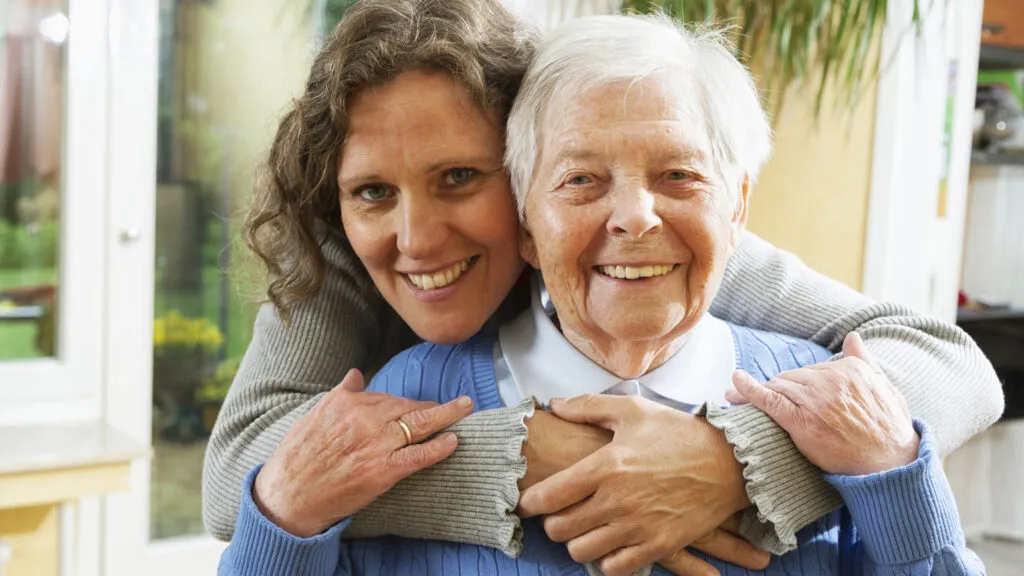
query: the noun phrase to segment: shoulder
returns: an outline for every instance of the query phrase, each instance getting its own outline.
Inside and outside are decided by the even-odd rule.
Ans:
[[[448,345],[425,342],[404,350],[388,361],[367,386],[367,391],[379,392],[419,400],[445,402],[464,394],[471,394],[473,387],[474,365],[482,354],[490,355],[495,336],[489,333],[480,333],[464,343]]]
[[[766,380],[783,371],[794,369],[828,360],[833,355],[828,350],[811,341],[779,333],[760,330],[733,324],[729,324],[735,343],[737,368],[745,370],[757,379]]]

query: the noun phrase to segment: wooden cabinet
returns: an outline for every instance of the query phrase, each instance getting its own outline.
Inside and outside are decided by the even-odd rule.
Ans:
[[[77,566],[72,558],[61,558],[59,517],[61,506],[73,506],[82,497],[129,491],[130,467],[133,460],[149,457],[150,450],[99,421],[48,426],[0,427],[0,540],[6,544],[10,558],[0,569],[2,576],[59,576],[61,563],[67,563],[73,569]]]
[[[1024,49],[1024,0],[984,0],[982,43],[988,45]]]

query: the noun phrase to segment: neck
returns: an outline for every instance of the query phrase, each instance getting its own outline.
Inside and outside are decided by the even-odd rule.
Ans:
[[[685,334],[655,340],[635,341],[617,341],[611,338],[585,336],[563,329],[563,334],[568,341],[583,354],[603,368],[622,379],[638,378],[656,369],[677,353],[685,345],[687,338]]]

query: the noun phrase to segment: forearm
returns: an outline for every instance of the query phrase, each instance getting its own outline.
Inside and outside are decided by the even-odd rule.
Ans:
[[[859,331],[866,345],[896,387],[907,397],[912,414],[930,423],[940,455],[948,452],[997,419],[1003,407],[1001,387],[989,362],[968,336],[956,327],[914,313],[899,305],[878,303],[808,268],[799,259],[748,233],[728,265],[719,293],[712,305],[712,314],[732,322],[809,339],[838,352],[847,333]],[[744,515],[743,535],[757,545],[778,554],[794,547],[796,531],[840,504],[838,496],[822,479],[819,471],[802,457],[779,426],[757,410],[747,407],[724,413],[710,412],[709,421],[726,432],[745,468],[749,495],[756,508]]]
[[[806,459],[797,449],[786,432],[764,413],[750,405],[724,409],[709,404],[706,408],[706,417],[711,424],[725,433],[726,439],[734,448],[733,453],[743,467],[747,494],[752,506],[742,512],[740,526],[740,535],[759,548],[775,554],[784,554],[797,546],[796,532],[843,504],[839,495],[824,479],[820,470]]]
[[[937,450],[943,456],[997,420],[1003,409],[1002,389],[990,362],[965,332],[955,326],[920,315],[903,305],[877,302],[812,270],[792,254],[780,250],[749,232],[728,264],[721,288],[710,309],[713,314],[730,322],[809,339],[835,352],[839,351],[847,334],[857,331],[891,381],[907,399],[913,415],[929,423],[934,433]]]
[[[232,539],[240,507],[243,482],[250,470],[267,460],[278,447],[293,423],[319,401],[325,392],[304,394],[286,393],[283,384],[276,393],[268,392],[253,398],[229,395],[224,404],[207,447],[203,470],[203,517],[207,532],[224,542]]]
[[[839,490],[848,509],[860,540],[856,545],[863,547],[864,570],[866,574],[888,575],[893,574],[977,575],[986,573],[980,559],[967,548],[960,526],[955,500],[944,474],[931,437],[921,422],[917,420],[914,427],[921,437],[917,459],[905,466],[866,476],[846,476],[826,475],[826,479]]]
[[[448,540],[497,548],[512,556],[517,556],[522,550],[521,524],[515,513],[519,498],[517,482],[526,472],[526,461],[522,454],[523,443],[527,436],[525,420],[533,415],[533,402],[526,400],[515,406],[474,413],[450,428],[460,439],[454,454],[440,463],[409,476],[357,514],[343,536],[347,538],[364,538],[390,534],[412,538]]]

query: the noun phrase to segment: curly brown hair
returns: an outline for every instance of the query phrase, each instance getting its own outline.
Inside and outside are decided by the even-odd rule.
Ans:
[[[295,99],[279,125],[267,161],[259,170],[254,197],[241,232],[247,245],[266,265],[269,277],[268,298],[287,322],[293,305],[317,293],[324,281],[325,263],[321,245],[329,233],[343,238],[337,185],[338,157],[347,132],[349,102],[363,89],[388,82],[404,72],[416,69],[442,70],[466,87],[481,110],[498,113],[504,124],[536,44],[536,33],[503,7],[498,0],[359,0],[351,7],[326,40],[313,63],[302,96]]]

